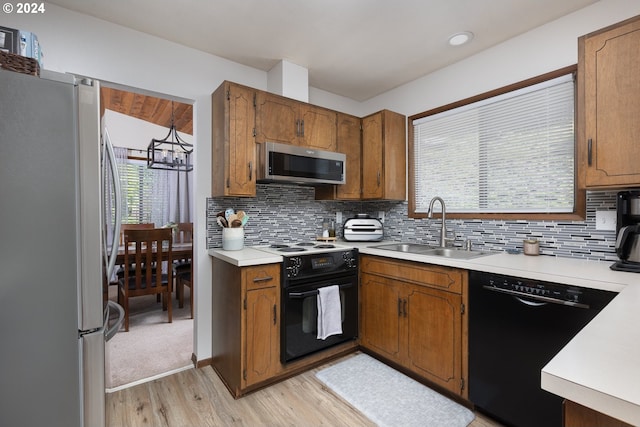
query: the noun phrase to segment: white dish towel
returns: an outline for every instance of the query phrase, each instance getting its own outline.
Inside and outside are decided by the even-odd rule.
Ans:
[[[318,317],[317,318],[317,339],[323,340],[332,335],[342,334],[342,326],[340,293],[338,285],[332,285],[318,289],[317,306]]]

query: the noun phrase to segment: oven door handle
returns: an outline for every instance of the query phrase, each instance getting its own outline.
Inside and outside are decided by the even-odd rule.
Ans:
[[[317,289],[315,290],[303,292],[288,292],[288,296],[289,298],[298,299],[318,295],[319,291]],[[354,284],[351,283],[347,284],[339,285],[339,288],[342,289],[350,287],[354,286],[352,285]]]

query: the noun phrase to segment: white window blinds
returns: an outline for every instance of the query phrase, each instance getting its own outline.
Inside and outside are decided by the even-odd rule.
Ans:
[[[445,199],[448,212],[499,213],[529,213],[572,212],[574,208],[574,84],[572,74],[420,119],[414,120],[414,169],[416,213],[426,213],[430,199],[436,195]]]
[[[123,197],[123,223],[153,223],[158,227],[163,226],[169,222],[169,205],[170,193],[168,177],[168,171],[148,169],[145,161],[130,159],[118,165],[122,183]]]

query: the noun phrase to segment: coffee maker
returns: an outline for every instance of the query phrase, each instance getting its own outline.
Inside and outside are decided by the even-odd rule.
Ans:
[[[612,265],[610,269],[621,271],[640,272],[640,189],[634,189],[636,190],[620,191],[617,196],[616,253],[620,260]]]

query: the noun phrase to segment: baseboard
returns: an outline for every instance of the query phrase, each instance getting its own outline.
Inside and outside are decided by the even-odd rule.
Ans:
[[[181,372],[190,369],[194,368],[191,366],[186,366],[184,367],[178,368],[170,371],[159,374],[146,378],[145,378],[126,384],[111,388],[106,388],[105,393],[111,393],[132,387],[138,385],[142,384]]]
[[[196,355],[194,354],[196,353],[192,353],[192,355],[191,359],[194,365],[194,367],[199,368],[212,365],[213,361],[212,357],[206,359],[198,360]]]

